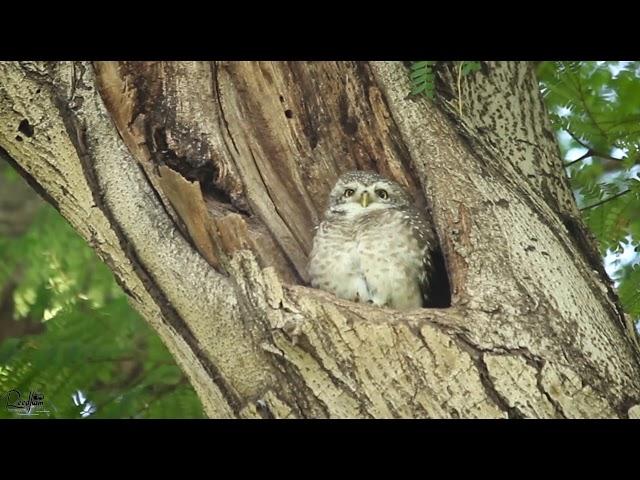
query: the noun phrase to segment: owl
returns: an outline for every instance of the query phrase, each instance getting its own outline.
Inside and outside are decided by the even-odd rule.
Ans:
[[[309,261],[308,270],[311,286],[330,292],[343,299],[399,309],[419,308],[429,303],[428,294],[433,271],[433,255],[438,243],[429,217],[414,206],[411,197],[400,185],[373,172],[353,171],[340,176],[330,194],[323,220],[317,228]]]

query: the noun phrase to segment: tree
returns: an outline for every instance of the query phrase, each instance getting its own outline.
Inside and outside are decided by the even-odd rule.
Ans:
[[[59,211],[108,264],[133,305],[158,333],[196,389],[209,417],[626,417],[640,411],[640,352],[631,320],[626,317],[602,267],[594,241],[584,227],[570,189],[532,66],[521,62],[483,62],[481,70],[458,80],[455,64],[439,65],[436,101],[411,97],[407,67],[400,63],[40,63],[0,63],[0,145],[20,172]],[[376,170],[403,183],[433,214],[449,273],[451,307],[403,312],[351,303],[305,286],[305,262],[327,191],[340,172],[355,168]]]

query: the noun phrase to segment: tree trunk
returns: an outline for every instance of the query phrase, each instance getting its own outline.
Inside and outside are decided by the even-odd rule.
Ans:
[[[517,62],[485,62],[482,71],[462,79],[458,90],[457,68],[446,63],[439,66],[437,101],[409,97],[408,73],[403,63],[309,63],[21,62],[0,64],[0,145],[13,164],[68,220],[108,264],[133,305],[157,331],[191,381],[209,417],[510,417],[630,417],[640,411],[640,352],[632,325],[622,312],[593,243],[578,215],[531,65]],[[448,269],[452,295],[450,308],[397,311],[348,302],[306,286],[305,264],[328,191],[339,174],[355,168],[375,170],[407,186],[421,204],[432,211]]]

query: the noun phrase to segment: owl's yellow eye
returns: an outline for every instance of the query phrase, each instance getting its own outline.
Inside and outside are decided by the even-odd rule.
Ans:
[[[353,195],[355,192],[353,189],[346,189],[344,193],[345,198],[346,197],[349,197]]]
[[[386,190],[380,189],[379,189],[375,191],[376,195],[382,199],[388,199],[389,196]]]

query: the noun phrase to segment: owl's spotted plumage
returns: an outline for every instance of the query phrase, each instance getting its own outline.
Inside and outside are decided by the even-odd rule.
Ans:
[[[399,309],[420,308],[427,302],[426,294],[433,269],[433,252],[437,245],[436,237],[431,224],[425,215],[415,208],[411,198],[400,185],[373,172],[355,171],[344,174],[339,178],[329,196],[329,204],[322,222],[317,229],[309,262],[309,273],[312,286],[332,293],[341,298]]]

